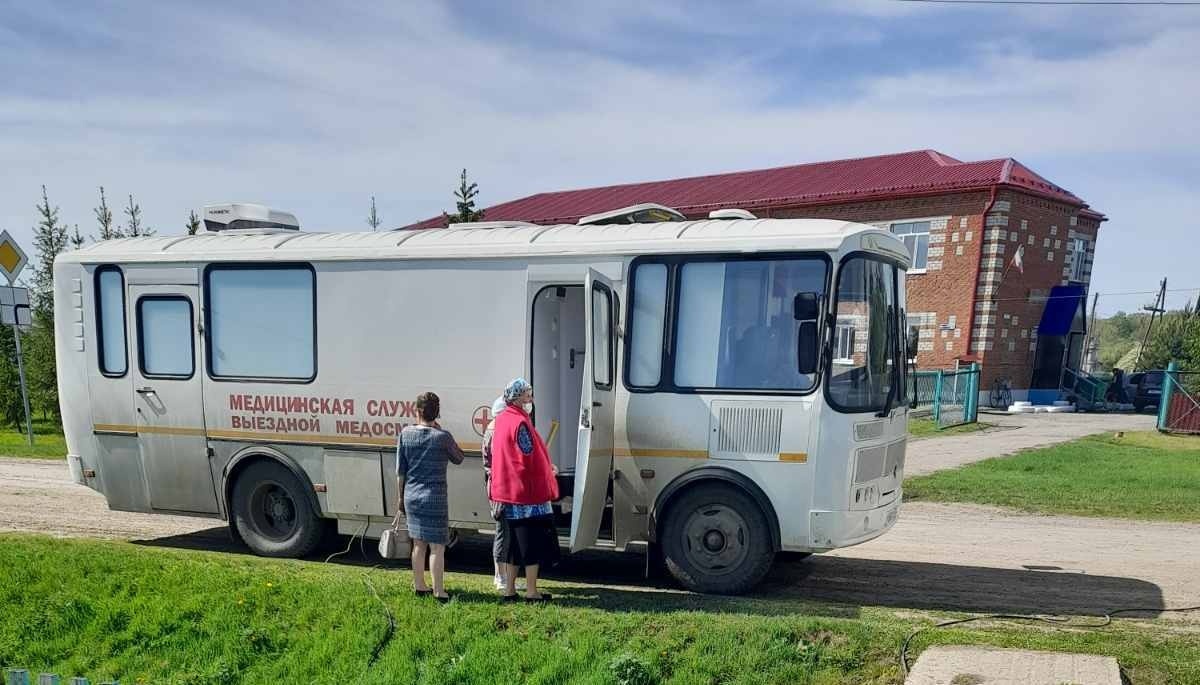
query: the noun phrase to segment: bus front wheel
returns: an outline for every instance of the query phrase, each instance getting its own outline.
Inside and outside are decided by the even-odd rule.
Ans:
[[[258,555],[273,557],[303,557],[312,552],[321,541],[324,528],[304,490],[301,481],[288,469],[275,461],[259,461],[248,466],[237,478],[232,492],[232,506],[235,525],[238,533],[250,548]]]
[[[668,570],[687,589],[699,592],[718,594],[738,594],[749,590],[761,580],[769,570],[774,557],[769,525],[765,515],[754,499],[738,487],[717,483],[705,483],[689,488],[671,502],[664,518],[660,538],[661,547]]]

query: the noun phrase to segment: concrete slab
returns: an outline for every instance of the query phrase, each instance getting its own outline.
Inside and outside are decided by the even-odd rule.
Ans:
[[[1111,657],[1070,653],[1061,653],[965,646],[934,646],[922,653],[905,681],[905,685],[1121,685],[1121,677],[1117,661]]]

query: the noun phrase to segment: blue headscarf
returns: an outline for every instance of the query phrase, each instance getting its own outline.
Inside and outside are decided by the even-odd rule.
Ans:
[[[516,378],[508,384],[504,390],[503,399],[506,404],[513,404],[525,391],[533,389],[529,382],[522,378]]]

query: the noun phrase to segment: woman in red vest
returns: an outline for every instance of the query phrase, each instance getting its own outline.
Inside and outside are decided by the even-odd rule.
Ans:
[[[545,443],[534,428],[530,415],[533,399],[533,389],[525,379],[515,379],[504,390],[505,410],[496,416],[491,445],[491,477],[489,483],[489,499],[502,505],[501,525],[506,527],[508,546],[506,557],[504,598],[510,602],[516,599],[515,579],[518,566],[525,566],[526,586],[525,601],[545,602],[551,595],[537,591],[537,581],[539,568],[556,562],[559,556],[558,538],[554,523],[552,502],[559,498],[558,485]]]

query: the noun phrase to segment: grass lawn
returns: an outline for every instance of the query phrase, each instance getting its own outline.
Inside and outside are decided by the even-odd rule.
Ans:
[[[6,426],[0,427],[0,457],[10,457],[64,459],[67,451],[61,427],[53,420],[45,421],[35,419],[32,423],[34,435],[34,446],[29,448],[23,423],[18,427]]]
[[[908,427],[909,435],[914,438],[935,437],[975,432],[991,427],[992,424],[976,422],[950,427],[939,431],[936,422],[931,418],[913,418],[908,421]]]
[[[60,540],[33,536],[0,535],[0,607],[0,666],[134,683],[499,683],[901,683],[896,651],[909,630],[934,618],[924,613],[760,597],[720,598],[670,592],[607,589],[575,584],[549,583],[557,599],[548,607],[502,604],[493,599],[489,575],[449,574],[448,587],[459,596],[449,606],[413,596],[405,570],[265,559],[229,554],[146,548],[118,542]],[[1135,682],[1200,682],[1200,633],[1165,628],[1159,621],[1127,621],[1096,631],[1055,630],[1011,621],[925,632],[914,641],[912,656],[933,643],[976,643],[1116,655]],[[369,576],[396,622],[395,635],[369,670],[369,656],[388,626],[383,608],[363,582]]]
[[[990,459],[955,469],[904,480],[904,495],[907,500],[934,500],[990,504],[1037,512],[1200,523],[1200,437],[1163,435],[1156,432],[1130,432],[1119,438],[1112,434],[1092,436],[1050,447],[1024,451],[1012,456]]]

